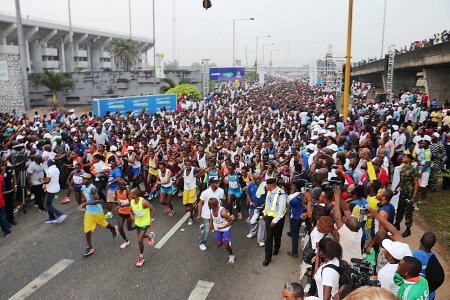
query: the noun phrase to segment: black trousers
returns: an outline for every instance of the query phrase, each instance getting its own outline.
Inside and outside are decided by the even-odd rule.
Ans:
[[[281,241],[282,233],[285,221],[284,217],[279,220],[273,228],[269,226],[274,218],[272,217],[266,217],[265,224],[266,231],[265,246],[265,259],[266,261],[270,261],[272,257],[273,251],[279,251],[281,245]]]
[[[12,192],[4,193],[3,196],[5,204],[5,210],[7,221],[11,223],[14,219],[14,205],[15,193],[14,191],[10,191]]]
[[[35,186],[31,186],[30,190],[35,196],[35,204],[39,206],[37,207],[42,210],[45,210],[44,205],[44,196],[45,194],[43,190],[42,185],[33,185]]]
[[[299,233],[301,225],[303,220],[301,219],[298,220],[290,218],[290,224],[292,240],[292,253],[294,254],[298,254],[299,238]]]

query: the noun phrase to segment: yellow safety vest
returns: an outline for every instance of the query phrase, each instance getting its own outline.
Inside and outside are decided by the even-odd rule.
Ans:
[[[271,207],[269,209],[268,200],[271,193],[272,192],[268,192],[266,196],[266,203],[265,208],[266,216],[272,217],[276,217],[278,212],[277,213],[276,207],[278,200],[278,198],[281,192],[281,190],[278,186],[276,189],[276,191],[275,198],[273,199]],[[287,209],[285,208],[281,217],[284,217],[286,213]]]

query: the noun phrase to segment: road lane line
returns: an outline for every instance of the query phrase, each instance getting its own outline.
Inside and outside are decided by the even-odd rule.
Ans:
[[[72,264],[75,260],[66,259],[62,259],[54,265],[44,272],[18,292],[8,300],[14,300],[25,299],[37,290],[44,285],[54,277],[65,269]]]
[[[214,285],[214,282],[210,282],[201,280],[199,280],[196,285],[194,289],[191,293],[188,299],[189,300],[205,300],[210,292]]]
[[[169,231],[155,246],[154,248],[159,249],[161,249],[163,246],[175,233],[183,224],[190,216],[190,214],[188,211]]]

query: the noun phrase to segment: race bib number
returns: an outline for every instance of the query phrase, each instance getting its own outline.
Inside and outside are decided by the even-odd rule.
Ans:
[[[129,205],[129,201],[127,200],[120,200],[119,202],[121,206],[128,206]]]
[[[138,218],[142,218],[143,216],[143,212],[142,214],[141,210],[133,210],[134,215]]]
[[[238,186],[237,182],[233,182],[235,181],[231,182],[230,180],[229,185],[229,187],[233,189],[237,189],[238,187]]]

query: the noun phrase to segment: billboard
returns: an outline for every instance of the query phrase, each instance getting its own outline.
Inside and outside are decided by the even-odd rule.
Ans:
[[[161,79],[161,78],[165,78],[164,69],[164,54],[162,53],[157,53],[155,54],[156,58],[156,65],[155,70],[156,78]]]
[[[138,114],[143,108],[148,113],[155,113],[163,107],[165,107],[167,111],[176,111],[177,101],[177,94],[165,94],[163,95],[152,95],[129,97],[125,97],[101,99],[93,99],[93,113],[97,116],[104,116],[108,112],[114,113],[119,112],[123,115],[132,110],[134,114]]]
[[[245,68],[239,67],[228,67],[226,68],[210,68],[210,80],[221,81],[245,80]]]

